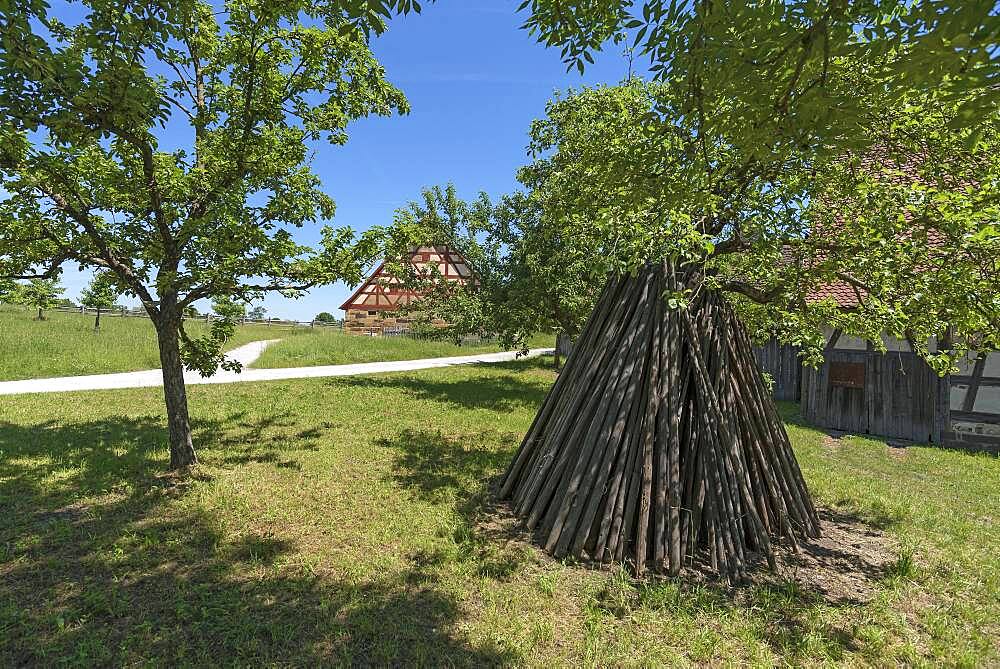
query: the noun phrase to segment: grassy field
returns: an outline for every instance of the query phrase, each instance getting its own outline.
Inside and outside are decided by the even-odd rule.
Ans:
[[[345,335],[340,330],[331,328],[315,328],[286,339],[268,348],[252,366],[259,368],[278,368],[402,360],[467,355],[500,350],[497,344],[468,344],[459,346],[450,341],[420,340],[403,337],[370,337]],[[534,348],[553,347],[554,336],[536,335],[528,344]]]
[[[103,316],[99,334],[93,331],[94,316],[51,311],[44,322],[33,321],[34,311],[20,307],[0,304],[0,381],[155,369],[160,366],[154,329],[148,319]],[[458,346],[448,341],[417,340],[406,338],[376,338],[345,335],[333,328],[296,328],[250,324],[237,327],[236,335],[225,345],[228,350],[253,341],[268,339],[282,339],[271,347],[251,366],[274,368],[400,360],[463,355],[500,350],[496,344]],[[208,330],[204,321],[189,321],[186,327],[190,335],[196,336]],[[530,342],[533,347],[551,347],[554,343],[552,336],[537,336]]]
[[[760,584],[734,594],[712,584],[690,585],[668,580],[637,584],[619,571],[595,571],[550,559],[491,522],[488,487],[509,460],[553,377],[541,361],[532,360],[500,365],[441,369],[402,375],[196,387],[189,389],[202,463],[193,479],[177,480],[161,474],[167,461],[160,394],[157,389],[3,398],[0,417],[0,665],[269,665],[369,664],[595,666],[628,665],[899,665],[997,666],[1000,631],[1000,459],[922,447],[891,449],[879,441],[850,438],[835,441],[796,423],[794,408],[785,407],[796,450],[817,502],[889,533],[899,545],[895,568],[874,578],[869,602],[830,601],[791,582]]]
[[[20,307],[0,304],[0,381],[21,379],[107,373],[159,368],[160,366],[154,328],[147,318],[102,316],[100,333],[94,333],[94,316],[63,312],[47,312],[47,321],[33,321],[34,311]],[[227,350],[252,341],[281,337],[291,339],[299,332],[260,325],[248,325],[238,327],[236,334],[227,344]],[[207,331],[204,321],[190,321],[185,328],[195,337]]]

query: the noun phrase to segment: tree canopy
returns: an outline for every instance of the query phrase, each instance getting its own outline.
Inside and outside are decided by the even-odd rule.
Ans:
[[[747,154],[773,146],[775,140],[794,141],[812,137],[841,141],[861,140],[857,125],[868,116],[873,98],[890,105],[903,103],[916,90],[940,100],[962,101],[955,125],[972,125],[994,113],[1000,100],[1000,13],[994,0],[889,0],[854,2],[843,0],[792,0],[783,2],[642,0],[593,0],[585,3],[557,0],[524,0],[519,9],[528,13],[524,26],[544,44],[559,49],[567,66],[582,70],[608,42],[630,46],[649,60],[654,77],[671,85],[686,114],[696,115],[709,135],[724,128],[731,140]],[[852,88],[830,87],[831,83],[862,72]]]
[[[317,313],[313,320],[320,323],[331,324],[336,323],[338,319],[332,314],[324,311],[324,312]]]
[[[783,3],[620,1],[580,3],[526,0],[527,28],[547,45],[560,47],[566,64],[583,70],[606,43],[629,44],[649,59],[654,81],[576,91],[555,100],[531,131],[535,192],[545,193],[544,217],[569,240],[593,251],[593,263],[609,271],[632,271],[651,258],[680,257],[703,265],[708,283],[730,291],[751,325],[772,328],[816,353],[821,323],[841,325],[879,342],[883,331],[912,338],[919,348],[930,334],[943,334],[946,324],[978,345],[997,346],[997,283],[997,143],[1000,16],[994,3],[933,1],[864,3],[797,1]],[[846,311],[816,297],[819,286],[843,283],[858,294],[859,307]],[[673,296],[681,304],[691,296]]]
[[[43,0],[24,0],[0,5],[0,190],[0,276],[24,278],[53,276],[64,263],[113,272],[123,288],[135,294],[157,327],[171,427],[172,464],[189,464],[194,458],[187,421],[180,362],[210,374],[222,359],[218,332],[195,340],[185,333],[181,314],[199,298],[231,297],[246,302],[270,290],[292,295],[317,284],[358,280],[379,249],[377,230],[357,238],[349,228],[322,227],[319,244],[310,248],[294,240],[294,229],[331,219],[335,205],[310,167],[310,142],[346,143],[348,123],[360,117],[407,112],[404,94],[389,83],[369,47],[369,35],[384,31],[388,16],[420,9],[413,0],[328,2],[321,0],[227,2],[220,8],[201,1],[132,3],[115,0],[89,0],[79,21],[71,24],[57,18]]]
[[[65,290],[56,279],[41,279],[37,278],[19,284],[13,289],[14,302],[37,309],[38,319],[43,320],[43,311],[60,305],[60,296]]]
[[[454,294],[425,287],[436,314],[463,331],[486,328],[516,342],[549,323],[575,335],[609,274],[634,271],[652,259],[677,258],[700,267],[700,281],[687,292],[666,297],[673,306],[683,306],[702,288],[720,288],[731,295],[745,323],[760,336],[774,334],[804,348],[811,360],[819,360],[826,327],[838,327],[881,344],[882,332],[908,339],[941,370],[948,366],[948,357],[925,348],[929,338],[954,334],[953,356],[972,346],[996,348],[1000,309],[996,258],[1000,256],[1000,156],[996,121],[984,130],[954,129],[952,122],[959,107],[917,98],[904,109],[886,109],[869,127],[872,143],[860,152],[799,151],[770,159],[767,171],[751,170],[729,177],[724,198],[712,173],[737,172],[744,159],[723,134],[694,148],[683,115],[677,114],[669,85],[633,80],[622,85],[573,91],[551,102],[547,117],[532,125],[530,147],[535,160],[518,173],[525,190],[502,199],[499,204],[460,202],[452,189],[432,189],[396,218],[414,239],[438,236],[461,249],[482,279],[474,290]],[[830,296],[832,285],[851,295],[850,309]],[[970,131],[980,134],[975,144],[967,142]]]
[[[819,347],[821,326],[832,323],[880,343],[882,331],[913,339],[918,345],[949,327],[982,342],[982,333],[995,332],[999,310],[995,299],[998,277],[985,258],[996,256],[1000,200],[996,118],[984,129],[954,129],[956,108],[918,100],[903,109],[883,109],[879,121],[869,124],[870,147],[856,152],[796,151],[779,160],[772,157],[767,171],[749,170],[737,175],[745,156],[733,150],[725,134],[691,147],[683,116],[671,114],[669,86],[634,82],[622,87],[587,90],[554,103],[531,133],[539,170],[548,171],[547,184],[556,190],[547,212],[553,225],[561,226],[566,237],[588,245],[608,269],[631,269],[654,257],[679,257],[703,264],[707,281],[735,295],[745,318],[808,347]],[[846,311],[817,296],[830,284],[846,284],[856,293],[858,305]],[[725,198],[717,196],[713,172],[734,173]],[[966,137],[971,131],[980,135],[971,149]]]
[[[97,273],[81,294],[80,303],[85,307],[97,309],[109,309],[113,307],[121,292],[116,279],[112,273],[105,271]]]

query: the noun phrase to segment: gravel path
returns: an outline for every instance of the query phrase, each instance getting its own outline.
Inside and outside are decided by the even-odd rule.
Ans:
[[[303,378],[333,377],[416,370],[464,364],[489,363],[508,361],[516,358],[516,352],[502,352],[451,357],[414,360],[306,367],[267,369],[251,369],[246,367],[257,359],[268,345],[280,340],[264,340],[250,343],[232,350],[226,354],[227,358],[238,360],[245,366],[241,374],[219,370],[211,377],[203,378],[196,372],[185,371],[185,383],[191,385],[247,382]],[[157,369],[121,373],[36,379],[0,382],[0,395],[5,395],[162,386],[161,370]],[[527,356],[532,357],[551,351],[551,349],[532,349]]]

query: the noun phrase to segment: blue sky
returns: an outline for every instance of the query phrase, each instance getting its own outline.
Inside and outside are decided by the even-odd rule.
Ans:
[[[607,52],[583,75],[567,72],[556,49],[546,49],[519,27],[524,17],[516,14],[517,0],[439,0],[434,4],[425,4],[423,13],[393,20],[387,33],[375,41],[374,51],[387,70],[388,78],[405,92],[413,109],[408,116],[364,119],[352,126],[347,146],[317,145],[314,168],[338,206],[333,225],[348,225],[358,230],[390,222],[395,209],[418,197],[422,187],[454,181],[461,195],[471,198],[482,189],[494,196],[516,188],[515,170],[526,162],[527,131],[532,120],[543,116],[545,104],[556,90],[601,82],[616,83],[627,74],[627,60],[617,51]],[[274,294],[263,302],[271,316],[307,320],[320,311],[335,312],[351,291],[344,283],[313,289],[308,295],[293,301]],[[63,278],[67,296],[75,300],[90,277],[68,268]],[[306,244],[318,238],[318,228],[302,231],[299,239]]]

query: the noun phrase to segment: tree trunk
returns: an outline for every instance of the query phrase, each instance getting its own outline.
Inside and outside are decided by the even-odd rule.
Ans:
[[[101,310],[99,307],[96,309],[95,326],[95,332],[98,332],[100,328],[100,320]]]
[[[42,321],[44,320],[43,312],[43,308],[39,306],[37,313],[37,320]]]
[[[701,288],[687,309],[668,309],[662,294],[690,287],[695,278],[665,262],[642,269],[634,276],[612,278],[506,473],[500,492],[548,551],[558,558],[569,555],[598,562],[628,562],[638,574],[648,569],[675,575],[686,565],[708,564],[732,581],[743,580],[755,552],[774,566],[772,540],[789,542],[819,536],[819,522],[778,413],[763,381],[746,333],[722,293]]]
[[[560,367],[560,358],[568,358],[572,350],[573,343],[569,335],[561,331],[556,335],[555,356],[555,365],[558,370]]]
[[[170,469],[178,469],[195,464],[197,460],[194,450],[190,425],[182,359],[180,353],[178,323],[175,319],[161,318],[159,322],[153,321],[156,325],[161,363],[164,395],[167,412],[170,449]]]

